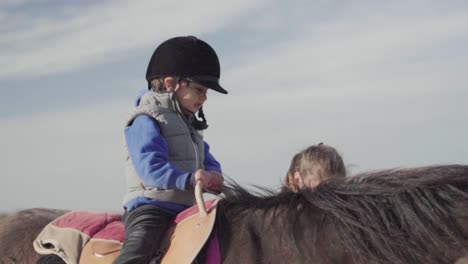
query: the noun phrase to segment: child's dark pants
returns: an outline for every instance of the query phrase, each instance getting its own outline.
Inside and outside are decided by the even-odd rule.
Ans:
[[[117,259],[114,262],[114,264],[121,264],[125,263],[140,264],[156,263],[155,258],[157,254],[164,235],[168,228],[173,216],[155,206],[149,205],[143,205],[129,212],[125,212],[123,219],[125,227],[125,238],[121,252]]]

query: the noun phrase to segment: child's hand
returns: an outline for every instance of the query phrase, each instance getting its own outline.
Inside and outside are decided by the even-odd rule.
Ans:
[[[224,179],[223,176],[219,173],[214,171],[210,171],[210,172],[200,169],[201,170],[197,170],[194,176],[195,182],[199,180],[202,182],[203,188],[209,190],[217,192],[220,192],[222,188]]]

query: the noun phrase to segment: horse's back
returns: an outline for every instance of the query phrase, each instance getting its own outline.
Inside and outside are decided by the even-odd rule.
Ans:
[[[39,256],[32,248],[34,240],[44,227],[45,226],[54,219],[67,212],[64,210],[36,208],[19,211],[11,214],[5,214],[0,217],[0,257],[1,263],[35,263],[39,257]]]

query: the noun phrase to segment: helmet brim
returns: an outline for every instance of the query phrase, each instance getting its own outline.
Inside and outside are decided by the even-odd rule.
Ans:
[[[218,81],[214,79],[218,79],[216,78],[208,79],[206,78],[200,77],[202,78],[193,77],[190,77],[189,80],[200,84],[208,88],[216,91],[223,94],[228,94],[228,91],[226,90],[221,86],[220,86]]]

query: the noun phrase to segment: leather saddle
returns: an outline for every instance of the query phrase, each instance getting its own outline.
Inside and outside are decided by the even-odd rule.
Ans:
[[[186,217],[178,222],[177,217],[174,225],[168,230],[161,246],[161,251],[164,252],[160,264],[187,263],[192,263],[207,241],[211,234],[216,218],[216,204],[217,200],[213,200],[212,204],[208,204],[209,210],[206,211],[206,214],[197,212]],[[80,258],[80,264],[104,264],[111,263],[116,259],[120,252],[122,246],[122,242],[98,239],[91,239],[83,248]]]
[[[71,212],[54,221],[45,227],[34,242],[34,249],[41,254],[55,254],[61,257],[66,263],[93,264],[103,264],[112,263],[120,253],[122,246],[124,228],[120,216],[104,213],[87,213],[88,219],[80,218],[80,212]],[[197,183],[195,189],[196,205],[179,214],[168,231],[161,245],[162,256],[160,263],[164,264],[173,263],[192,263],[210,237],[216,220],[216,210],[217,200],[203,201],[201,182]],[[83,226],[92,219],[96,219],[96,215],[101,218],[100,226],[106,226],[95,232],[90,230],[99,228],[95,225]],[[216,258],[220,259],[219,252],[215,252]],[[214,248],[213,243],[210,243],[210,248]],[[76,221],[75,226],[69,224]],[[210,261],[215,264],[220,261]],[[111,235],[102,235],[106,233]]]

